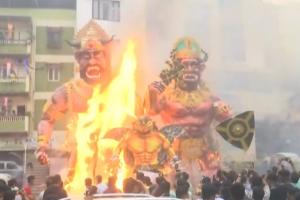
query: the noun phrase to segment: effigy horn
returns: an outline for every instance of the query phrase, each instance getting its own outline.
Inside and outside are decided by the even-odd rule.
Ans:
[[[74,48],[79,49],[81,48],[81,42],[77,41],[70,41],[66,40],[66,41],[70,46]]]
[[[203,50],[201,50],[204,55],[203,60],[202,58],[203,62],[206,62],[208,59],[208,53]]]
[[[104,45],[105,45],[113,41],[114,37],[114,36],[114,35],[110,37],[112,38],[106,39],[101,39],[100,42]]]

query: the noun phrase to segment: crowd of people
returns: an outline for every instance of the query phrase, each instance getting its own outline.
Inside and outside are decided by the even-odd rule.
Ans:
[[[189,175],[185,172],[177,172],[173,183],[167,178],[161,175],[155,178],[155,182],[141,172],[137,172],[135,177],[130,177],[123,180],[123,189],[116,187],[117,177],[111,176],[105,184],[101,175],[96,176],[95,181],[91,178],[86,178],[84,183],[86,188],[84,195],[87,197],[97,194],[110,193],[135,193],[149,194],[155,197],[175,197],[181,199],[214,200],[300,200],[300,173],[293,168],[292,170],[281,165],[268,170],[267,173],[262,175],[253,170],[246,169],[239,173],[235,171],[226,171],[220,170],[212,177],[203,177],[196,190],[191,188],[189,181]],[[63,186],[63,182],[59,174],[46,178],[46,189],[37,196],[33,194],[34,181],[35,177],[30,175],[27,179],[27,184],[20,190],[15,179],[6,182],[0,179],[0,200],[56,200],[69,197]],[[288,160],[289,163],[293,166],[292,162]]]

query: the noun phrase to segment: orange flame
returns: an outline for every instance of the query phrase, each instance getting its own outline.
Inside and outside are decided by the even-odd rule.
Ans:
[[[88,110],[84,113],[78,114],[78,119],[74,129],[74,134],[77,142],[76,157],[76,162],[74,174],[72,181],[66,187],[70,193],[77,193],[81,194],[84,190],[84,182],[85,178],[89,177],[93,178],[97,173],[104,172],[105,166],[108,163],[104,163],[106,155],[108,149],[112,150],[118,142],[107,139],[103,139],[106,133],[111,129],[124,126],[125,122],[128,116],[133,117],[135,116],[135,91],[136,87],[135,80],[136,61],[135,46],[133,42],[129,41],[125,52],[123,56],[121,66],[119,72],[106,89],[104,91],[100,86],[96,86],[93,90],[93,94],[88,103]],[[122,170],[118,174],[119,179],[117,185],[121,188],[121,182],[126,172]],[[107,174],[102,174],[102,176],[107,176]]]

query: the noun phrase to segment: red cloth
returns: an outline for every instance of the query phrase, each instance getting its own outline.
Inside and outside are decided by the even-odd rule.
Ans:
[[[32,191],[30,186],[28,185],[26,185],[23,189],[26,195],[32,195]]]

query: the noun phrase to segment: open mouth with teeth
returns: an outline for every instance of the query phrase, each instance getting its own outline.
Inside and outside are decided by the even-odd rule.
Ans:
[[[87,68],[86,73],[86,77],[90,79],[100,79],[101,75],[101,72],[98,66],[91,66]]]
[[[187,73],[183,74],[183,77],[182,77],[184,81],[195,82],[193,81],[198,81],[198,75],[191,73]]]

